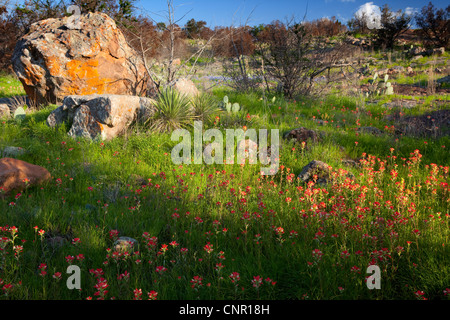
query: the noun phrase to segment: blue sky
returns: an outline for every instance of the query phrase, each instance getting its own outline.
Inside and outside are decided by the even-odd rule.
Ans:
[[[174,0],[175,12],[175,18],[181,18],[185,13],[186,15],[179,23],[179,25],[184,25],[186,21],[192,18],[206,21],[208,26],[225,26],[245,24],[248,18],[248,24],[252,26],[263,23],[265,24],[277,19],[284,20],[293,16],[298,20],[302,20],[303,16],[307,13],[306,20],[312,20],[324,17],[330,17],[335,16],[340,21],[346,23],[358,9],[363,4],[370,2],[380,7],[387,3],[391,9],[396,10],[409,8],[409,10],[419,10],[424,6],[428,4],[429,0],[383,0],[383,1],[371,0],[275,0]],[[145,9],[155,21],[164,21],[165,19],[158,15],[163,15],[167,9],[167,5],[165,0],[139,0],[136,5]],[[433,0],[432,3],[439,8],[445,8],[448,4],[448,0]]]

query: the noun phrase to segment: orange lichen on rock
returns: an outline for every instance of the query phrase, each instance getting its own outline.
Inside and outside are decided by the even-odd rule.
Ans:
[[[61,63],[59,59],[55,56],[49,56],[45,58],[47,67],[49,71],[52,76],[59,77],[63,75],[62,73],[63,69],[61,67]]]
[[[66,95],[86,95],[93,94],[116,93],[118,87],[122,89],[114,79],[100,75],[99,72],[99,61],[96,59],[90,59],[86,60],[70,60],[66,65],[67,75],[70,80],[70,85],[66,86],[63,86],[62,90],[66,92]]]
[[[93,78],[94,77],[98,77],[98,72],[96,68],[98,67],[98,61],[94,59],[83,61],[75,60],[71,60],[66,64],[68,76],[73,80],[76,80],[76,78],[85,79]]]
[[[44,77],[44,75],[41,69],[37,66],[30,63],[25,66],[24,71],[26,75],[25,82],[26,86],[33,86],[40,83],[41,81]]]
[[[81,16],[79,21],[81,28],[74,29],[67,28],[68,17],[57,19],[50,19],[33,24],[28,34],[18,41],[12,59],[13,68],[30,98],[38,104],[59,103],[68,95],[110,94],[129,95],[145,95],[147,88],[146,70],[142,61],[137,54],[127,43],[120,29],[116,27],[114,20],[105,14],[99,13],[89,13]]]

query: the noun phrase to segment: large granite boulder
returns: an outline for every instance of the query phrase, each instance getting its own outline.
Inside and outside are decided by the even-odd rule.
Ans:
[[[187,96],[188,98],[192,98],[198,95],[199,95],[199,91],[195,85],[192,80],[185,78],[181,78],[176,80],[173,86],[173,88],[183,95]]]
[[[0,188],[4,193],[8,194],[10,191],[15,190],[19,191],[31,186],[39,185],[51,179],[51,174],[47,169],[21,160],[9,158],[2,158],[0,161]]]
[[[115,95],[106,94],[102,95],[93,95],[81,96],[76,95],[64,97],[63,105],[57,108],[51,113],[47,119],[47,125],[54,128],[64,122],[72,123],[71,127],[68,134],[73,137],[83,137],[93,139],[110,140],[124,132],[132,122],[143,116],[148,116],[153,113],[152,104],[153,100],[149,98],[135,96]]]
[[[146,93],[148,83],[144,65],[136,51],[129,47],[122,33],[111,18],[107,15],[102,13],[90,13],[80,16],[79,23],[74,24],[68,17],[43,20],[32,24],[28,33],[18,41],[12,57],[12,65],[15,72],[22,83],[29,98],[38,104],[52,103],[57,104],[61,102],[65,96],[72,95],[104,94],[141,95]]]

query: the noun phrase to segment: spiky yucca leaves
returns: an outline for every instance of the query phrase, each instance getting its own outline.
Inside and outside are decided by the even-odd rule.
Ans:
[[[206,123],[213,121],[215,116],[221,111],[215,98],[211,95],[207,93],[202,93],[192,97],[191,102],[192,110],[196,119],[202,121]]]
[[[156,111],[154,116],[147,121],[150,130],[159,133],[166,133],[181,128],[185,127],[191,123],[195,118],[190,106],[190,102],[188,98],[172,88],[166,88],[159,94],[155,104]]]

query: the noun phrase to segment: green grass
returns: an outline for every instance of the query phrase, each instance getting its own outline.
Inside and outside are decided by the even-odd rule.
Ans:
[[[25,95],[25,92],[21,83],[17,78],[11,75],[5,74],[0,74],[0,98],[5,97],[10,97],[20,95]]]
[[[422,87],[427,87],[428,85],[429,78],[427,74],[425,73],[419,73],[419,74],[412,76],[401,75],[396,77],[397,78],[393,79],[389,80],[393,83],[397,84],[410,85]]]
[[[187,66],[193,66],[194,64],[198,66],[203,66],[214,62],[214,58],[206,57],[192,57],[188,62]]]
[[[109,286],[104,298],[133,299],[135,289],[142,289],[142,299],[148,299],[147,292],[156,291],[159,299],[400,299],[417,299],[417,291],[424,291],[425,298],[437,300],[449,298],[442,292],[449,286],[449,206],[448,173],[450,138],[416,138],[386,133],[380,136],[356,132],[358,126],[372,126],[383,130],[392,124],[385,117],[391,112],[381,104],[361,106],[360,99],[339,95],[290,101],[278,96],[272,101],[272,96],[264,98],[260,93],[243,94],[219,88],[212,92],[219,101],[225,96],[243,106],[243,112],[235,116],[222,113],[219,120],[203,129],[217,128],[224,133],[226,128],[280,129],[280,137],[290,130],[302,126],[324,132],[321,142],[304,149],[298,144],[282,140],[280,152],[281,168],[275,176],[262,177],[259,173],[261,165],[192,164],[174,165],[170,157],[172,148],[178,143],[170,140],[170,133],[155,134],[136,124],[123,136],[106,143],[69,139],[65,125],[53,130],[44,121],[55,105],[29,114],[21,124],[8,119],[0,122],[0,146],[19,146],[29,150],[19,159],[48,168],[53,179],[41,187],[29,188],[20,193],[15,192],[0,202],[0,235],[15,242],[0,242],[0,287],[11,284],[13,288],[0,291],[1,299],[97,299],[96,279],[89,270],[101,269]],[[326,185],[303,184],[295,178],[311,160],[322,160],[332,167],[336,177],[333,183]],[[114,254],[112,230],[138,240],[139,246],[127,255]],[[82,292],[66,288],[67,256],[74,256],[73,263],[81,268]],[[365,284],[366,269],[373,262],[381,268],[382,290],[368,290]],[[367,159],[360,168],[346,166],[341,159],[356,159],[364,155]],[[61,248],[52,247],[48,240],[57,236],[67,239]],[[241,275],[237,287],[229,278],[234,271]],[[263,278],[262,286],[257,289],[251,283],[258,275]],[[427,111],[426,106],[417,106],[410,114],[421,114]],[[202,285],[192,287],[194,277],[202,278]],[[23,250],[15,257],[14,245],[23,245]],[[46,265],[46,276],[40,276],[42,262]],[[312,255],[317,248],[323,255],[318,259]],[[54,272],[61,272],[62,280],[53,279]],[[130,274],[129,280],[117,278],[126,272]],[[354,180],[347,179],[346,172],[353,173]],[[158,272],[156,267],[164,267],[166,271]],[[12,232],[11,226],[19,228],[17,233]],[[71,243],[78,237],[81,243]]]

